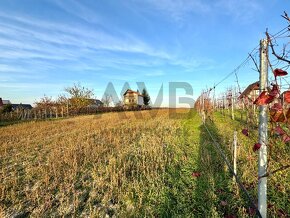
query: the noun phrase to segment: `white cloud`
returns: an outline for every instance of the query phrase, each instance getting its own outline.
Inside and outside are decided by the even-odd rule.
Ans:
[[[146,72],[146,67],[153,67],[168,64],[190,69],[199,66],[194,59],[186,60],[182,60],[173,54],[160,49],[154,45],[149,44],[129,32],[117,30],[117,34],[110,33],[98,28],[77,23],[70,25],[66,23],[41,20],[31,16],[11,13],[0,13],[0,31],[0,58],[12,61],[22,61],[23,68],[23,72],[30,70],[36,73],[43,72],[50,70],[61,69],[71,70],[72,72],[89,70],[97,72],[106,68],[113,68],[133,73],[136,78],[136,67],[144,67],[144,70],[137,76],[160,76],[164,74],[156,71],[155,74]],[[177,8],[180,12],[188,10],[181,3]],[[172,1],[166,10],[170,11],[174,9],[174,2]],[[123,79],[125,78],[113,76],[110,79]],[[119,54],[123,52],[129,54],[129,56]],[[82,9],[84,14],[86,9]]]
[[[8,50],[3,48],[9,46],[11,51],[6,51],[6,57],[17,58],[25,57],[30,58],[38,58],[57,59],[61,60],[65,59],[72,60],[76,59],[82,56],[82,52],[86,55],[85,51],[90,50],[95,52],[99,50],[106,50],[114,52],[119,52],[138,53],[154,57],[167,59],[171,56],[164,51],[153,48],[148,44],[136,37],[126,33],[115,36],[100,30],[77,25],[73,26],[69,26],[61,23],[54,23],[46,21],[41,21],[34,18],[25,16],[25,17],[11,15],[6,15],[0,14],[0,16],[9,20],[9,22],[0,21],[0,33],[6,37],[0,37],[0,50]]]
[[[260,4],[262,3],[255,0],[218,0],[214,5],[214,6],[219,12],[219,13],[228,15],[232,17],[236,21],[243,23],[247,23],[253,21],[253,20],[258,13],[262,10]]]
[[[162,12],[164,14],[171,17],[173,20],[178,21],[183,21],[186,16],[191,13],[197,13],[197,14],[209,12],[211,8],[210,4],[204,3],[204,1],[198,0],[147,0],[143,1],[136,1],[143,4],[144,2],[150,5],[155,9]]]
[[[86,2],[82,1],[81,0],[81,4],[79,1],[71,0],[62,1],[56,0],[52,0],[48,1],[51,2],[55,4],[63,10],[70,14],[83,20],[89,23],[100,23],[102,22],[102,18],[98,16],[95,12],[96,11],[91,10],[89,7],[84,4]]]
[[[170,18],[174,21],[181,23],[188,22],[188,15],[199,15],[218,16],[224,14],[233,17],[237,21],[245,23],[249,22],[261,11],[260,2],[256,0],[221,0],[213,1],[191,0],[132,0],[132,2],[137,3],[139,10],[143,11],[145,10],[149,11],[153,9],[158,11],[162,14]]]

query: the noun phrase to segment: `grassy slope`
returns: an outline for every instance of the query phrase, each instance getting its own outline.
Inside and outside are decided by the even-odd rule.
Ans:
[[[151,119],[150,112],[126,112],[127,120],[119,113],[104,114],[100,119],[96,116],[85,116],[62,120],[52,121],[22,123],[0,128],[1,141],[0,156],[0,214],[7,215],[55,216],[71,215],[82,216],[112,216],[116,214],[123,216],[167,216],[175,214],[192,214],[194,186],[194,181],[191,176],[198,147],[198,137],[195,143],[188,139],[189,125],[182,123],[187,119],[185,115],[172,115],[174,119],[170,119],[167,110],[159,110],[157,116]]]
[[[170,174],[172,183],[170,185],[169,194],[170,198],[167,213],[166,215],[179,216],[177,215],[200,217],[224,217],[233,215],[239,217],[250,217],[254,215],[254,211],[248,201],[245,195],[232,180],[227,167],[217,151],[205,128],[201,123],[200,119],[196,113],[192,111],[191,118],[186,120],[183,124],[184,140],[179,148],[181,152],[177,153],[177,159],[180,161],[172,168],[180,170]],[[251,130],[252,137],[246,137],[240,132],[246,126],[246,122],[242,120],[239,113],[236,114],[236,121],[231,120],[230,116],[224,116],[217,112],[214,116],[214,122],[207,121],[206,125],[222,147],[231,163],[232,143],[234,130],[238,130],[238,174],[247,190],[256,202],[257,198],[257,154],[252,151],[253,145],[258,137],[255,129]],[[283,171],[269,177],[268,182],[268,204],[269,202],[268,215],[271,217],[287,217],[290,213],[289,209],[290,183],[289,171]],[[279,159],[280,164],[285,165],[289,162],[289,146],[282,143],[272,149],[272,155]],[[194,179],[189,175],[195,171],[200,172],[202,176]],[[277,163],[271,162],[271,170],[275,169],[281,166]]]
[[[251,137],[246,137],[240,132],[243,128],[247,127],[245,114],[241,120],[240,112],[236,112],[236,121],[231,120],[229,113],[224,116],[220,113],[216,111],[214,121],[217,130],[222,136],[222,141],[224,145],[228,145],[228,150],[230,150],[233,136],[233,131],[237,129],[238,135],[238,142],[239,146],[238,151],[238,174],[242,180],[243,183],[254,199],[257,199],[257,186],[258,182],[257,175],[257,170],[258,152],[253,152],[253,145],[258,142],[258,132],[257,128],[250,128]],[[273,175],[268,178],[268,201],[270,208],[268,208],[268,215],[271,217],[285,217],[290,214],[290,175],[289,170],[285,170]],[[290,163],[289,151],[289,146],[279,142],[278,137],[277,140],[272,148],[271,154],[267,154],[275,158],[278,162],[271,160],[270,165],[270,170],[278,169],[281,165],[286,165]],[[238,211],[243,215],[243,209],[238,205],[246,205],[245,198],[238,198],[235,204]]]
[[[0,214],[13,214],[30,215],[35,217],[48,215],[57,216],[67,215],[84,216],[113,216],[117,214],[122,217],[141,217],[145,216],[172,217],[221,217],[234,214],[240,217],[248,216],[247,209],[247,203],[243,195],[238,192],[236,186],[232,184],[228,171],[212,143],[204,128],[198,115],[195,111],[185,115],[172,116],[179,119],[169,119],[169,113],[162,109],[155,118],[151,118],[146,111],[141,113],[144,119],[136,119],[135,115],[139,116],[140,112],[133,112],[127,113],[127,119],[119,119],[120,114],[106,114],[99,118],[92,116],[77,117],[65,120],[18,124],[0,128],[0,133],[3,144],[0,149]],[[254,188],[256,184],[255,171],[256,164],[247,164],[247,157],[255,158],[251,151],[251,141],[246,139],[241,142],[245,145],[240,153],[240,174],[248,189]],[[208,122],[209,129],[223,145],[230,144],[233,127],[240,128],[240,124],[217,114],[214,123]],[[282,198],[273,198],[273,201],[281,201],[274,208],[272,214],[276,215],[278,209],[287,210],[285,195],[288,187],[283,186],[284,192],[276,194]],[[201,176],[197,178],[192,176],[192,172],[200,172]],[[229,154],[230,146],[222,148]],[[255,188],[251,193],[255,195]],[[270,188],[271,195],[275,196]]]

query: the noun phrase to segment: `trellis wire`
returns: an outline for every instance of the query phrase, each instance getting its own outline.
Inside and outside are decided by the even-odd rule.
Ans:
[[[253,200],[253,199],[244,186],[238,176],[234,171],[231,165],[226,156],[222,150],[220,145],[219,144],[215,139],[210,131],[207,127],[205,123],[205,121],[203,124],[209,135],[212,140],[212,141],[222,157],[224,161],[228,167],[230,171],[235,178],[236,183],[239,185],[240,189],[244,192],[247,197],[250,204],[255,210],[258,217],[262,218],[262,217],[258,209]]]

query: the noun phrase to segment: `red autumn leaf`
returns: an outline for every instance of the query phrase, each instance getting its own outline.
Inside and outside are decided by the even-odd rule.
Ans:
[[[274,103],[274,104],[271,108],[271,110],[276,110],[277,111],[282,110],[282,104],[280,103]]]
[[[197,172],[193,172],[192,175],[192,177],[200,177],[201,175],[201,173]]]
[[[271,122],[285,122],[285,118],[286,119],[282,109],[280,110],[271,109],[270,112],[270,116]]]
[[[284,135],[285,133],[285,132],[280,126],[276,126],[275,131],[276,134],[280,136]]]
[[[263,91],[257,98],[254,102],[254,104],[259,105],[265,105],[271,103],[274,99],[276,97],[267,94],[266,91]]]
[[[290,139],[289,135],[285,134],[283,137],[283,142],[286,143],[290,141]]]
[[[284,98],[285,102],[290,103],[290,91],[285,91],[284,94]]]
[[[253,151],[255,152],[259,150],[261,146],[261,144],[260,143],[256,143],[253,147]]]
[[[290,119],[290,107],[286,113],[286,118],[289,119]]]
[[[242,135],[243,133],[246,137],[247,136],[249,135],[248,130],[249,129],[243,129],[242,131]]]
[[[269,96],[273,97],[276,98],[274,97],[279,97],[279,93],[280,95],[279,90],[279,89],[278,85],[276,85],[274,84],[270,92],[269,91]]]
[[[280,115],[277,120],[277,122],[285,122],[287,119],[284,114],[282,110],[280,113]]]
[[[285,71],[281,69],[275,69],[274,72],[273,71],[275,77],[280,76],[284,76],[288,74],[287,71]]]
[[[280,103],[276,103],[271,107],[270,112],[270,116],[271,122],[283,122],[285,121],[285,117],[283,111],[282,104]]]

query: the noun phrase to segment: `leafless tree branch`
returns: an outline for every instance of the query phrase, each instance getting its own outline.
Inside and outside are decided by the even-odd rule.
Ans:
[[[256,61],[250,53],[249,55],[250,57],[253,61],[258,72],[260,73],[260,71]]]
[[[284,15],[280,15],[289,22],[290,22],[290,19],[287,13],[284,11]]]
[[[289,64],[290,64],[290,60],[288,60],[282,56],[277,55],[274,49],[274,46],[273,46],[271,38],[268,32],[266,30],[266,34],[271,50],[272,50],[272,54],[278,59],[286,62]]]

